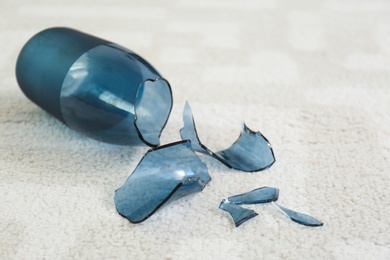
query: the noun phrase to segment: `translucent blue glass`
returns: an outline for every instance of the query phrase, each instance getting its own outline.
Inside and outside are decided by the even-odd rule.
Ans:
[[[235,226],[237,227],[239,226],[246,221],[258,215],[255,211],[249,209],[243,208],[237,205],[232,203],[228,200],[224,199],[221,203],[219,207],[221,209],[228,212],[230,214],[233,219]]]
[[[215,158],[230,168],[250,172],[260,171],[271,167],[275,161],[273,150],[271,145],[265,137],[259,132],[255,132],[250,129],[244,124],[240,135],[237,141],[227,149],[216,153],[213,152],[200,142],[197,132],[191,109],[187,101],[186,103],[183,114],[184,127],[180,131],[181,136],[184,141],[186,139],[191,140],[192,146],[194,150],[211,156]]]
[[[95,139],[106,142],[125,145],[135,145],[145,143],[151,146],[159,146],[159,138],[169,116],[173,104],[171,89],[167,81],[162,79],[160,73],[144,59],[132,51],[113,43],[78,31],[66,28],[50,28],[39,33],[30,39],[23,48],[18,58],[16,69],[16,73],[19,85],[25,94],[35,103],[73,129]]]
[[[315,227],[319,226],[323,226],[323,223],[315,218],[311,216],[301,213],[288,209],[276,203],[272,203],[285,214],[293,221],[299,224],[309,226]]]
[[[115,191],[115,203],[118,213],[133,223],[138,223],[143,221],[150,216],[165,203],[179,198],[192,193],[201,191],[211,179],[207,168],[192,149],[190,141],[186,140],[170,144],[149,150],[129,177],[121,188]]]
[[[249,204],[257,204],[273,202],[271,203],[293,221],[302,225],[311,226],[315,227],[324,225],[323,223],[316,219],[308,215],[291,210],[281,206],[274,202],[278,200],[279,194],[279,189],[271,187],[263,187],[252,190],[246,193],[230,196],[227,200],[223,200],[221,203],[220,208],[230,213],[235,223],[236,227],[241,223],[253,217],[252,214],[255,212],[236,205]]]
[[[267,203],[278,200],[279,194],[279,189],[271,187],[263,187],[252,190],[246,193],[235,195],[228,198],[228,200],[232,203],[237,205],[246,204],[256,204]]]
[[[141,84],[137,93],[135,105],[135,119],[134,123],[137,131],[143,142],[151,146],[158,144],[162,129],[164,128],[171,111],[173,102],[172,101],[172,96],[169,84],[166,80],[162,79],[152,80],[148,79]]]

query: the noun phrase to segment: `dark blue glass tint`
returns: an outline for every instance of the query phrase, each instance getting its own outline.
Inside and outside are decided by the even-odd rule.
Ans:
[[[60,93],[64,79],[69,70],[76,60],[86,52],[98,46],[109,44],[111,42],[70,28],[57,27],[45,29],[33,36],[23,47],[18,57],[16,65],[16,78],[21,89],[30,100],[61,121],[64,122],[60,107]]]
[[[188,194],[201,191],[211,179],[208,173],[208,169],[197,156],[191,147],[190,141],[187,140],[158,147],[159,148],[150,149],[124,184],[124,185],[115,192],[115,202],[118,213],[133,223],[138,223],[143,221],[151,215],[166,202],[177,199]]]
[[[157,71],[137,54],[115,44],[99,45],[88,51],[78,58],[69,70],[64,80],[60,96],[61,111],[65,122],[72,128],[90,137],[107,142],[126,145],[140,144],[141,140],[152,146],[157,146],[159,142],[159,137],[171,110],[172,102],[171,88],[165,80],[153,81],[161,76]],[[142,114],[137,117],[142,126],[138,133],[135,125],[137,92],[140,102]],[[151,79],[145,86],[145,79]],[[153,124],[151,129],[145,128]],[[142,93],[138,93],[140,88]]]

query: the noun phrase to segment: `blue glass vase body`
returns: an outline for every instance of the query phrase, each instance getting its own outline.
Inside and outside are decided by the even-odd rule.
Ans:
[[[169,116],[172,106],[172,94],[168,82],[162,79],[160,74],[151,64],[135,53],[123,47],[108,41],[69,28],[50,28],[39,33],[31,38],[26,44],[19,55],[16,67],[16,74],[18,82],[22,90],[28,98],[61,121],[77,131],[95,139],[110,143],[126,145],[137,145],[143,143],[153,146],[159,145],[159,136]]]

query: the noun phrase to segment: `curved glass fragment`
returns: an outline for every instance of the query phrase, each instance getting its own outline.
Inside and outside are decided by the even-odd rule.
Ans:
[[[155,79],[148,79],[142,82],[138,90],[135,103],[135,119],[134,123],[141,140],[150,146],[155,146],[159,144],[160,135],[166,124],[172,108],[173,102],[171,89],[168,81],[162,78]]]
[[[293,221],[299,224],[309,226],[315,227],[318,226],[323,226],[323,223],[311,216],[301,213],[288,209],[274,202],[273,204],[283,212]]]
[[[250,219],[258,215],[255,211],[248,209],[243,208],[237,205],[232,203],[228,200],[224,199],[220,204],[219,208],[225,211],[229,212],[229,213],[233,219],[234,222],[236,227],[240,226],[241,224]]]
[[[243,125],[242,131],[238,139],[232,146],[225,150],[216,153],[218,156],[223,158],[232,168],[244,171],[252,172],[256,171],[260,171],[271,167],[275,160],[274,154],[271,146],[267,139],[259,132],[255,132],[250,129],[244,124]]]
[[[227,167],[248,172],[260,171],[271,167],[275,161],[273,150],[271,145],[265,137],[259,132],[255,132],[250,129],[244,124],[240,135],[236,142],[232,146],[225,150],[215,153],[213,152],[200,142],[197,132],[191,109],[187,101],[186,102],[183,114],[184,127],[179,131],[183,140],[187,139],[191,140],[192,147],[195,151],[210,155],[226,165]]]
[[[142,159],[136,168],[126,181],[122,187],[115,191],[115,202],[118,213],[133,223],[138,223],[145,220],[164,204],[168,201],[174,200],[186,195],[203,190],[205,186],[211,179],[207,168],[192,149],[190,141],[186,140],[150,149]]]
[[[266,203],[278,200],[279,194],[279,189],[271,187],[263,187],[252,190],[246,193],[241,194],[232,196],[227,199],[232,203],[237,205],[246,204],[257,204]]]

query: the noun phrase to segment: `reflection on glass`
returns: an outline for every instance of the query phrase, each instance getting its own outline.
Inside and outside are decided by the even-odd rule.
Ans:
[[[168,201],[171,201],[192,193],[201,191],[211,179],[207,168],[194,152],[191,147],[190,141],[186,140],[150,149],[140,162],[136,168],[123,185],[115,193],[115,202],[118,213],[133,223],[137,223],[142,222]]]

